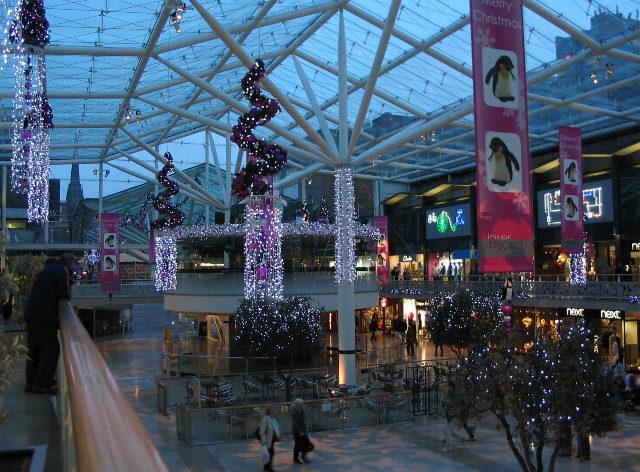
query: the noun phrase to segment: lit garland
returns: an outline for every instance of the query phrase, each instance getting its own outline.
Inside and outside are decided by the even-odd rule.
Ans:
[[[177,252],[176,237],[169,235],[162,234],[160,235],[155,235],[155,257],[156,261],[155,278],[155,286],[157,291],[175,290],[177,285]]]
[[[48,220],[49,200],[49,130],[53,128],[53,114],[45,91],[45,70],[44,59],[36,49],[43,49],[49,42],[49,24],[46,18],[42,0],[18,0],[14,9],[8,11],[7,22],[4,32],[3,49],[4,65],[11,61],[15,75],[14,95],[12,115],[12,140],[11,185],[14,190],[27,195],[28,210],[28,221],[42,223]]]
[[[587,258],[588,236],[587,232],[583,230],[583,244],[581,252],[576,254],[570,254],[569,266],[570,272],[570,285],[586,286],[587,281]],[[586,222],[586,215],[583,214],[583,227]]]
[[[270,197],[253,196],[247,200],[245,208],[245,242],[244,293],[245,299],[267,298],[280,301],[283,297],[283,263],[281,251],[282,227],[280,219],[280,209],[274,206]]]
[[[270,186],[263,178],[274,175],[287,163],[287,152],[278,145],[256,137],[253,133],[253,129],[260,125],[264,125],[280,112],[280,108],[277,102],[263,95],[258,85],[260,80],[265,76],[265,70],[264,63],[258,58],[255,63],[243,78],[241,84],[244,95],[250,102],[252,106],[249,112],[240,117],[237,124],[232,129],[231,141],[235,143],[241,148],[249,152],[247,165],[234,179],[232,185],[232,194],[241,197],[266,194],[270,190]]]
[[[84,256],[86,260],[89,265],[93,265],[97,262],[101,260],[101,254],[99,250],[97,249],[92,249],[88,250],[84,250]]]
[[[153,206],[158,212],[159,218],[152,223],[152,228],[159,231],[176,228],[181,225],[184,219],[184,213],[180,210],[170,204],[170,198],[179,193],[179,185],[168,178],[169,172],[173,170],[174,166],[172,156],[170,152],[166,152],[164,156],[166,163],[158,174],[157,177],[158,182],[167,189],[153,199]]]
[[[353,175],[352,168],[337,168],[335,174],[335,191],[334,196],[336,227],[335,252],[335,280],[337,284],[345,282],[349,284],[353,282],[356,277],[355,262],[355,213],[354,206],[355,202],[354,193]]]
[[[244,225],[240,224],[212,224],[208,225],[203,225],[183,226],[170,230],[164,231],[164,234],[175,236],[177,240],[193,239],[214,238],[244,237],[245,231]],[[335,237],[336,231],[336,225],[316,222],[292,223],[281,223],[283,237],[324,237],[331,238]],[[357,239],[362,239],[375,241],[379,240],[380,234],[378,228],[368,225],[354,224],[354,234]]]

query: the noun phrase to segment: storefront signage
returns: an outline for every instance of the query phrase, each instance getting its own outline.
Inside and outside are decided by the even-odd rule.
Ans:
[[[427,223],[426,227],[427,239],[436,239],[456,237],[471,236],[471,230],[470,205],[467,203],[461,205],[440,207],[434,208],[427,210]]]
[[[120,260],[119,251],[120,244],[119,225],[119,213],[102,213],[100,216],[100,240],[101,262],[101,290],[104,292],[115,292],[120,290],[120,283],[119,264]]]
[[[592,319],[597,318],[609,320],[624,320],[624,311],[620,310],[612,310],[604,309],[598,310],[578,308],[566,308],[564,312],[564,316],[571,317],[584,317]]]
[[[524,59],[524,37],[522,0],[501,1],[471,0],[471,19],[477,183],[477,218],[478,224],[479,268],[481,272],[534,272],[534,263],[531,187],[525,64]]]
[[[478,250],[476,249],[465,249],[461,250],[454,250],[452,253],[452,259],[454,260],[473,259],[477,259],[478,257]]]
[[[385,216],[374,216],[374,225],[380,232],[380,238],[377,243],[376,248],[377,257],[376,258],[376,273],[378,278],[378,282],[380,285],[389,283],[389,272],[388,259],[389,255],[388,240],[388,218]]]
[[[414,259],[415,258],[411,255],[403,255],[402,258],[402,262],[412,262]]]
[[[571,254],[583,253],[584,249],[584,238],[582,192],[582,146],[581,129],[567,126],[559,126],[560,196],[561,218],[561,248],[564,253]]]
[[[566,316],[577,317],[584,317],[584,309],[572,308],[567,308],[566,311]]]
[[[601,319],[607,319],[620,320],[624,319],[624,312],[620,310],[600,310],[600,315]]]
[[[640,242],[635,242],[631,244],[631,251],[635,252],[636,251],[640,251]]]

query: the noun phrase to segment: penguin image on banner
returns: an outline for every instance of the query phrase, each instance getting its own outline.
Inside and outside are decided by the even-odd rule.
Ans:
[[[579,217],[579,208],[577,204],[577,197],[572,195],[566,196],[564,207],[564,216],[566,220],[576,221]]]
[[[104,270],[107,271],[115,271],[116,269],[116,261],[114,256],[105,255],[103,263],[104,263]]]
[[[576,184],[578,181],[578,175],[577,162],[572,160],[565,160],[564,162],[566,167],[564,171],[564,182],[568,184]]]
[[[491,170],[488,174],[490,178],[490,182],[494,185],[500,187],[505,187],[514,180],[514,173],[520,172],[520,165],[518,159],[501,138],[497,137],[493,137],[489,143],[490,154],[487,161],[491,164]]]
[[[484,83],[489,84],[491,81],[492,91],[495,97],[502,102],[515,101],[515,77],[513,73],[514,66],[512,61],[508,56],[504,55],[499,57],[494,66],[487,72]]]
[[[518,93],[517,58],[514,52],[505,50],[489,48],[483,48],[482,53],[482,71],[484,80],[483,89],[484,102],[488,105],[493,107],[510,108],[517,108],[519,100]]]

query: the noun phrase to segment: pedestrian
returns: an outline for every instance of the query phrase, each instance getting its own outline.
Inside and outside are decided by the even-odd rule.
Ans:
[[[276,413],[275,407],[267,406],[265,412],[265,416],[262,418],[259,429],[260,442],[263,448],[265,448],[268,453],[268,461],[263,461],[263,471],[274,471],[273,467],[274,447],[275,442],[279,441],[280,435],[280,429],[277,420],[275,419]]]
[[[415,321],[410,318],[406,334],[406,345],[407,355],[411,356],[415,356],[415,345],[417,342],[417,337]]]
[[[377,313],[374,312],[371,318],[370,325],[369,327],[371,332],[371,336],[370,340],[375,343],[375,334],[378,328],[378,318]]]
[[[58,307],[60,300],[70,300],[69,277],[69,270],[76,258],[72,255],[67,253],[57,258],[50,258],[45,262],[45,266],[37,275],[25,309],[28,355],[26,366],[26,379],[25,392],[51,394],[56,394],[55,377],[60,350],[57,332],[60,326]]]
[[[292,425],[295,442],[293,456],[293,462],[297,464],[310,462],[307,458],[307,453],[311,450],[306,421],[306,415],[304,409],[304,401],[300,398],[294,399],[294,407],[292,415]],[[301,458],[299,457],[301,452]]]

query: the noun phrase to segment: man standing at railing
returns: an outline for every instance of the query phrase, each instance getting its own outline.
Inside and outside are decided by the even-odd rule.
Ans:
[[[54,383],[60,349],[57,334],[59,324],[58,301],[70,299],[69,279],[70,269],[75,260],[73,255],[67,253],[57,258],[50,258],[45,262],[45,266],[36,277],[25,311],[25,319],[27,327],[28,358],[26,368],[26,379],[25,392],[52,394],[57,393]]]

